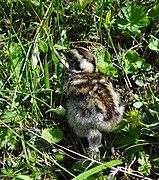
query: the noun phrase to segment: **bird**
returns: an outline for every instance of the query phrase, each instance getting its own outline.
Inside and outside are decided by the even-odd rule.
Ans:
[[[119,94],[114,88],[111,82],[106,77],[102,77],[99,73],[97,69],[97,61],[91,51],[86,48],[82,47],[77,47],[72,49],[67,52],[68,69],[68,73],[64,87],[66,94],[66,112],[69,126],[73,129],[74,133],[79,137],[83,137],[87,138],[89,147],[90,152],[94,159],[99,152],[99,147],[101,143],[102,137],[102,132],[109,132],[121,121],[124,111],[124,106],[122,102]]]

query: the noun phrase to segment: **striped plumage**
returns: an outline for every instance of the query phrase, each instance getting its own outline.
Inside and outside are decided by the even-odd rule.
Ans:
[[[68,78],[65,86],[67,98],[66,109],[67,107],[67,116],[69,124],[73,129],[76,134],[80,137],[87,137],[89,144],[89,148],[93,151],[98,152],[98,148],[101,142],[102,137],[101,132],[104,131],[109,132],[113,127],[119,123],[123,114],[124,108],[121,104],[120,97],[118,93],[114,89],[111,82],[103,78],[96,72],[95,59],[91,53],[87,49],[83,48],[78,48],[70,51],[68,61],[69,65],[69,69]]]

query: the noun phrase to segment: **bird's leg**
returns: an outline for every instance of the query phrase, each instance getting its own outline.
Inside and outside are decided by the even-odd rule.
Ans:
[[[89,150],[89,155],[91,158],[99,160],[100,158],[100,153],[98,148],[101,143],[102,135],[97,129],[91,129],[89,132],[88,136]]]

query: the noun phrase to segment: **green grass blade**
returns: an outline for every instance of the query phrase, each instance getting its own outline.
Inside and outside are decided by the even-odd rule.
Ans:
[[[75,180],[82,180],[86,179],[92,175],[97,173],[108,168],[110,168],[117,165],[122,164],[122,160],[111,160],[111,161],[104,163],[93,168],[88,170],[89,171],[86,171],[74,178],[72,179]]]

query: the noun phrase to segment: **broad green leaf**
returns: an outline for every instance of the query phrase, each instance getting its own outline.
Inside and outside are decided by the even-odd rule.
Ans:
[[[122,8],[123,18],[121,18],[118,22],[118,28],[122,30],[126,30],[127,29],[134,34],[138,34],[140,31],[139,29],[148,25],[149,23],[148,14],[148,10],[146,6],[144,5],[140,5],[134,2],[130,4],[129,4],[125,7]]]
[[[40,7],[40,2],[36,0],[31,0],[31,2],[34,6],[39,7]]]
[[[145,85],[143,79],[139,78],[135,78],[134,82],[139,86],[142,87]]]
[[[55,53],[56,52],[52,52],[51,56],[53,61],[56,63],[54,64],[58,64],[59,62],[59,60]]]
[[[7,177],[12,177],[13,175],[13,168],[11,167],[6,168],[8,167],[4,168],[2,168],[1,171],[2,174],[7,175]]]
[[[108,62],[107,64],[104,60],[104,57],[103,59],[99,59],[98,62],[98,67],[99,71],[105,74],[107,73]]]
[[[130,73],[132,74],[137,73],[139,69],[138,68],[137,62],[140,61],[140,58],[137,52],[132,50],[128,52],[125,57],[124,62],[123,60],[124,65],[123,67],[126,74],[130,74]]]
[[[64,153],[57,151],[59,152],[56,152],[54,153],[56,160],[61,161],[65,159],[65,157]]]
[[[50,112],[50,111],[54,112],[59,115],[64,116],[66,111],[65,110],[61,105],[59,107],[50,109],[46,112]]]
[[[27,175],[18,175],[13,179],[16,180],[33,180],[33,178],[31,178]]]
[[[57,129],[53,129],[52,128],[51,133],[53,137],[53,142],[56,143],[60,141],[63,137],[63,132],[61,130]]]
[[[44,129],[42,132],[42,137],[47,141],[50,143],[54,142],[53,141],[53,137],[50,132],[50,129]]]
[[[76,177],[72,179],[75,180],[84,180],[88,178],[92,175],[97,173],[103,170],[105,170],[112,167],[117,165],[122,164],[122,160],[112,160],[109,162],[107,162],[97,166],[91,169],[87,170],[87,171],[82,173]]]
[[[11,77],[13,81],[13,82],[17,82],[18,83],[17,81],[19,81],[19,78],[21,71],[23,56],[22,50],[19,44],[18,43],[14,43],[12,42],[9,47],[8,51],[8,55],[11,62],[11,75],[13,72],[14,76],[11,76]]]
[[[2,115],[2,118],[3,122],[7,123],[14,122],[12,121],[17,122],[21,122],[19,121],[23,120],[24,116],[24,114],[18,114],[17,112],[10,109],[9,109],[5,111],[4,115]]]
[[[152,36],[149,41],[148,47],[150,47],[148,48],[154,51],[159,51],[159,39],[157,39],[157,38]]]
[[[150,71],[152,68],[151,64],[147,63],[144,61],[144,63],[142,65],[142,70],[145,71]]]
[[[152,9],[151,8],[150,14],[150,18],[152,18],[158,25],[159,23],[159,3],[158,1]]]
[[[56,50],[66,50],[68,48],[59,44],[55,44],[54,47]]]
[[[48,46],[47,43],[43,40],[39,39],[38,41],[40,50],[45,53],[46,52],[47,54],[48,50]]]
[[[141,102],[136,102],[132,105],[136,108],[138,109],[144,104]]]
[[[63,116],[65,115],[65,109],[60,105],[58,108],[54,109],[54,113],[55,112],[60,115]]]
[[[134,50],[130,50],[126,55],[124,60],[123,63],[123,68],[125,73],[128,74],[136,74],[140,71],[147,71],[151,70],[151,65],[145,62],[146,61],[142,58],[140,58],[139,54],[135,51]]]
[[[55,128],[51,129],[44,129],[42,132],[42,137],[47,141],[50,143],[56,143],[60,141],[62,139],[63,135],[62,131],[61,131],[57,129],[53,129]]]
[[[144,78],[141,76],[137,74],[136,75],[132,75],[131,79],[132,77],[132,79],[135,83],[136,84],[141,87],[143,87],[145,85],[144,82]]]
[[[116,77],[118,76],[118,72],[117,70],[112,63],[110,59],[110,53],[108,51],[98,50],[97,54],[98,60],[97,66],[100,72],[104,73],[104,74]]]

